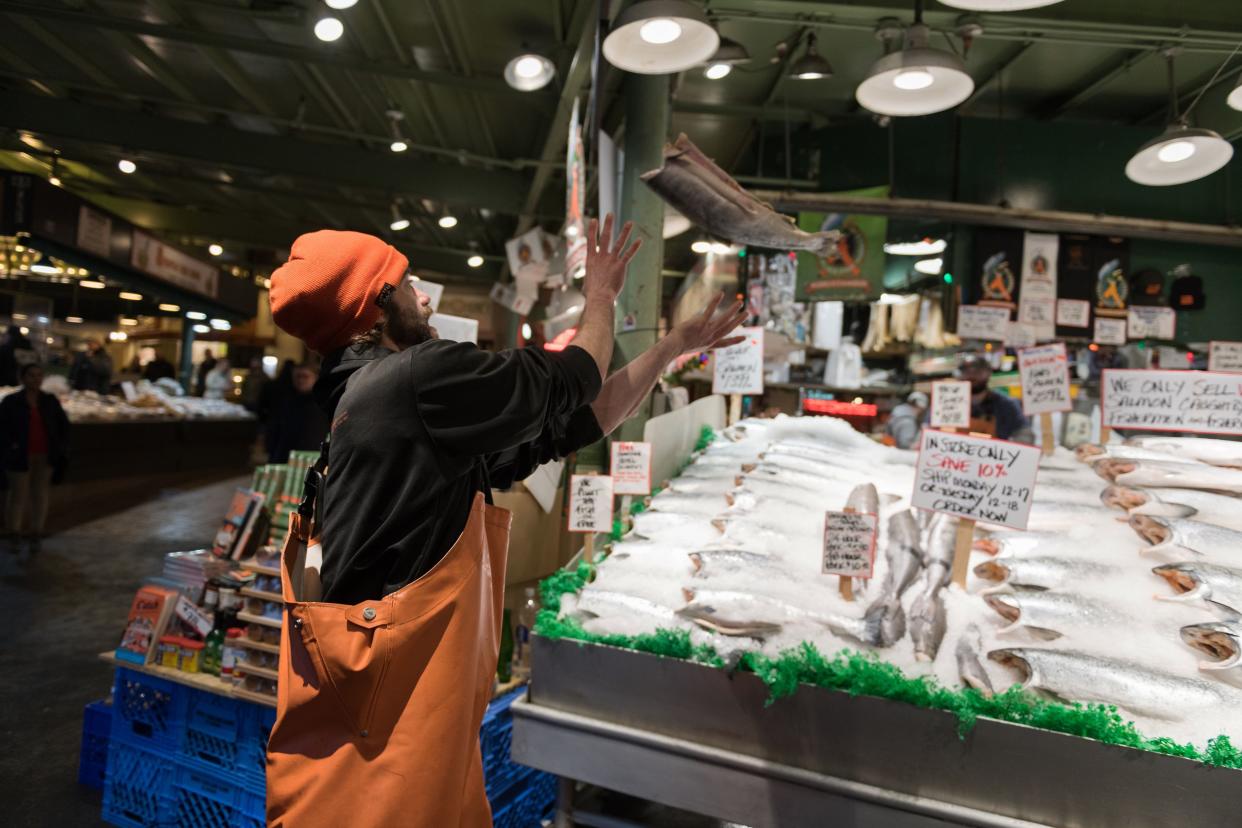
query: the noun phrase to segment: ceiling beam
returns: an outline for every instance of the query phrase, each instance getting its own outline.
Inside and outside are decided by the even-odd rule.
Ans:
[[[189,88],[177,78],[176,74],[166,62],[146,45],[139,37],[119,32],[109,32],[105,35],[120,49],[129,55],[138,68],[183,101],[191,103],[198,103],[199,99]]]
[[[118,85],[112,78],[103,72],[82,54],[80,49],[72,48],[57,35],[50,31],[39,21],[10,11],[8,17],[31,37],[60,60],[76,69],[86,77],[99,80],[106,85],[114,88]]]
[[[0,125],[33,133],[153,152],[173,157],[246,170],[260,170],[351,186],[361,186],[517,214],[523,207],[527,186],[527,176],[508,170],[484,170],[451,163],[439,163],[338,144],[321,144],[284,136],[270,136],[214,125],[196,124],[147,114],[14,92],[0,92]]]
[[[563,154],[566,146],[568,126],[574,103],[583,85],[589,77],[595,40],[594,19],[596,4],[590,0],[577,0],[568,30],[571,39],[576,45],[560,94],[555,113],[551,119],[540,156],[540,161],[550,161]],[[545,164],[537,168],[522,207],[516,233],[520,235],[536,223],[536,211],[554,168]]]
[[[1011,68],[1037,41],[1031,40],[1018,44],[1013,47],[976,80],[975,89],[971,96],[958,107],[959,113],[967,113],[992,84],[1000,78],[1004,72]]]
[[[1117,79],[1126,74],[1139,63],[1160,53],[1157,48],[1142,52],[1128,54],[1085,86],[1060,103],[1046,115],[1049,120],[1060,118],[1098,94]]]
[[[0,0],[0,11],[29,21],[40,20],[67,26],[81,26],[83,38],[99,31],[119,31],[149,36],[168,41],[214,47],[271,58],[292,60],[302,63],[348,69],[374,75],[388,76],[486,93],[535,95],[539,93],[516,93],[501,78],[481,77],[467,77],[453,73],[428,70],[391,61],[371,60],[329,48],[293,45],[268,39],[240,36],[196,28],[170,26],[145,20],[76,10],[48,4]]]

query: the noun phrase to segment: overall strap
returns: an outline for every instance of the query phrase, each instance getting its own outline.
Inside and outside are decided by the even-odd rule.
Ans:
[[[329,459],[330,433],[322,441],[319,456],[313,465],[307,471],[304,482],[302,498],[297,510],[305,525],[310,527],[312,520],[316,517],[323,493]]]

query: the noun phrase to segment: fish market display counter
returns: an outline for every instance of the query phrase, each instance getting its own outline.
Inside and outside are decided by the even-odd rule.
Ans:
[[[1242,800],[1242,780],[1237,771],[1025,726],[983,719],[962,739],[954,715],[889,700],[803,686],[792,695],[767,706],[768,689],[756,676],[607,646],[535,637],[533,681],[527,698],[514,705],[514,760],[574,780],[749,826],[851,826],[855,828],[916,828],[952,825],[987,826],[1224,826],[1237,824]],[[588,814],[573,817],[572,785],[563,784],[557,826],[597,824]]]

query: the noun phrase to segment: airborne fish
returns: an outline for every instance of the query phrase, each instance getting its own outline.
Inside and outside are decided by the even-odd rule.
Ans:
[[[1178,560],[1201,556],[1242,561],[1242,532],[1195,520],[1135,514],[1129,517],[1129,524],[1149,545],[1142,551],[1146,554],[1161,554],[1172,555]]]
[[[662,167],[641,174],[641,178],[662,198],[686,217],[710,233],[736,243],[781,250],[810,250],[824,257],[836,247],[839,235],[836,231],[809,234],[797,228],[793,220],[779,214],[747,192],[694,145],[685,134],[681,134],[674,144],[664,146]]]
[[[1200,679],[1182,677],[1154,670],[1135,663],[1076,652],[1037,648],[1008,648],[992,651],[987,655],[991,660],[1016,670],[1021,675],[1023,687],[1047,692],[1070,701],[1115,704],[1136,713],[1160,719],[1175,720],[1206,714],[1232,697],[1228,690]]]

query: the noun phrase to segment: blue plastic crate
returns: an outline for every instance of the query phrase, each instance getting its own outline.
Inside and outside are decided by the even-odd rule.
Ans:
[[[186,705],[189,695],[196,692],[185,686],[156,677],[118,667],[113,690],[112,739],[126,741],[139,746],[173,752],[178,748],[184,733]]]
[[[512,736],[512,716],[510,710],[512,704],[525,693],[525,688],[520,688],[492,702],[486,711],[480,731],[480,743],[485,772],[492,767],[497,767],[508,763]]]
[[[265,796],[263,791],[244,784],[235,776],[227,776],[184,763],[178,763],[172,793],[172,811],[175,823],[183,828],[262,828],[265,820]]]
[[[543,819],[547,818],[555,805],[557,790],[557,778],[551,774],[539,772],[531,778],[529,784],[512,792],[510,796],[500,803],[493,803],[493,828],[537,828]]]
[[[187,726],[181,745],[180,756],[192,765],[236,777],[244,784],[261,787],[265,781],[267,740],[276,712],[268,707],[226,698],[203,692],[193,692],[188,703]]]
[[[102,789],[106,777],[107,755],[111,732],[112,709],[105,699],[87,704],[84,709],[82,737],[79,767],[79,783],[95,789]]]
[[[104,787],[103,816],[107,822],[125,828],[168,825],[172,821],[171,796],[176,767],[171,757],[166,754],[142,748],[113,738],[108,749],[107,776]]]

